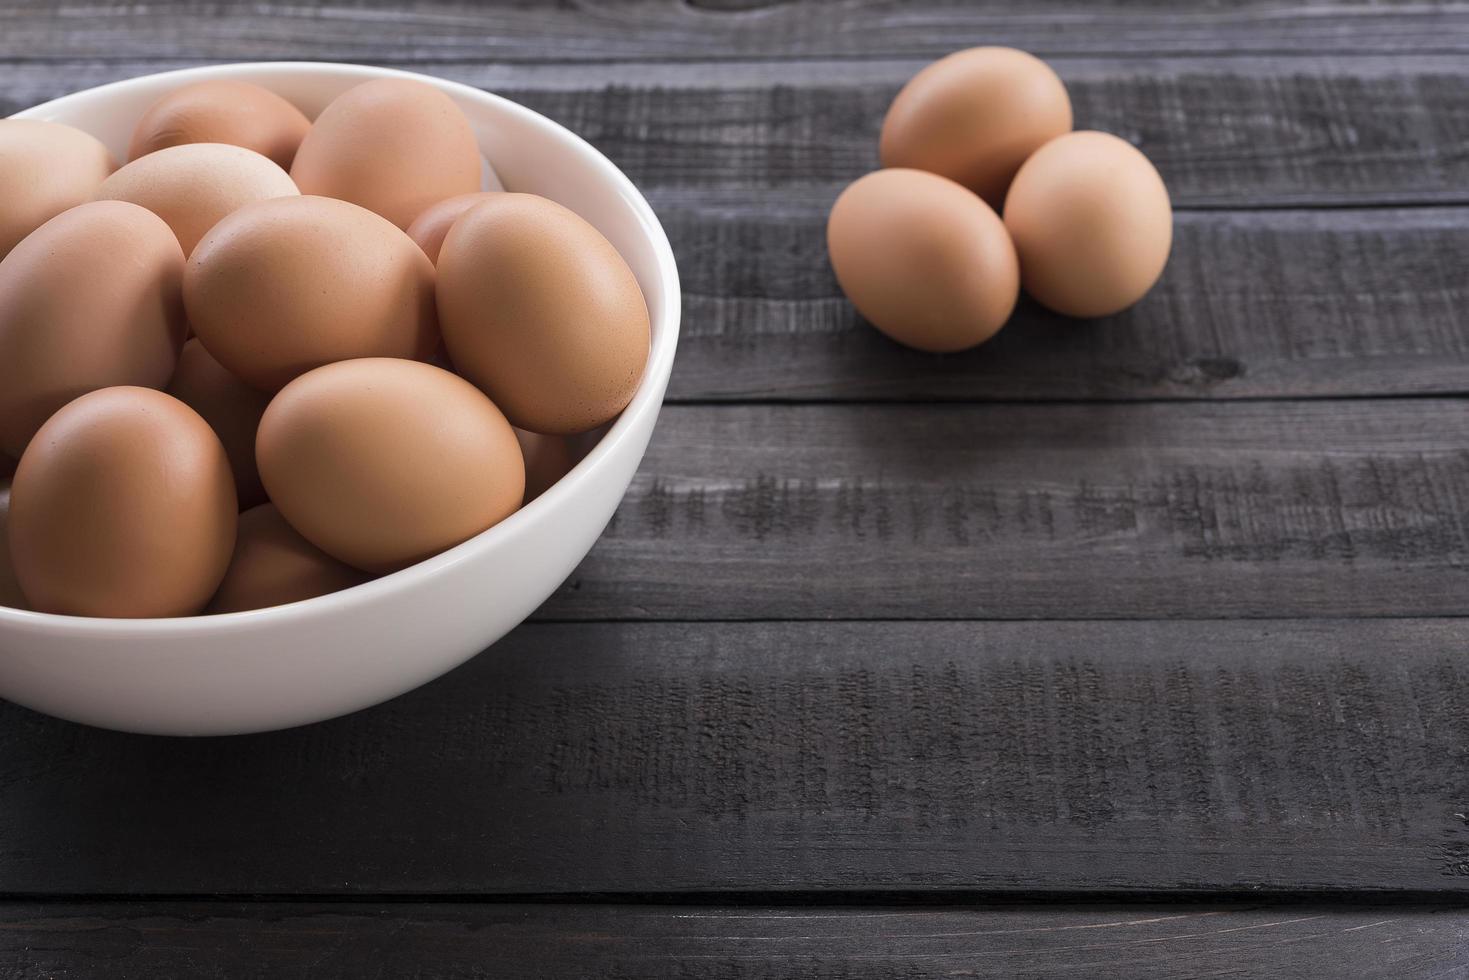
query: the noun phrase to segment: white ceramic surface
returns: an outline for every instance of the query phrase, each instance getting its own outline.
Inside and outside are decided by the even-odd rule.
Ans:
[[[16,115],[68,123],[97,135],[121,157],[134,122],[155,98],[182,84],[211,77],[255,81],[284,95],[313,117],[331,98],[360,81],[389,76],[420,78],[447,92],[464,109],[505,188],[545,195],[577,211],[606,235],[629,263],[644,291],[652,321],[651,363],[631,404],[568,476],[519,512],[474,539],[419,565],[345,592],[276,608],[211,617],[164,620],[104,620],[38,614],[0,607],[0,696],[59,717],[126,731],[182,735],[244,733],[282,728],[334,717],[386,700],[440,675],[497,641],[547,599],[592,547],[627,489],[652,433],[671,371],[679,325],[680,291],[672,250],[651,208],[629,180],[601,154],[567,130],[526,108],[464,85],[388,69],[319,63],[266,63],[213,66],[141,77],[76,93]]]

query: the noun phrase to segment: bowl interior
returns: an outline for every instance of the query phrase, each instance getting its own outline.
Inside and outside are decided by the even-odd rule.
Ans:
[[[549,510],[568,497],[567,483],[598,479],[602,462],[639,417],[657,413],[670,372],[677,339],[680,294],[676,268],[669,243],[650,206],[625,175],[586,142],[554,122],[508,100],[465,85],[418,74],[365,66],[313,63],[258,63],[186,69],[121,81],[70,95],[16,114],[15,118],[43,119],[69,124],[95,135],[123,160],[134,124],[152,102],[174,88],[212,77],[256,82],[285,97],[313,119],[336,95],[359,83],[381,77],[411,77],[434,85],[452,97],[470,119],[483,153],[506,190],[535,193],[563,204],[590,222],[618,249],[638,280],[649,310],[653,341],[645,376],[629,407],[607,428],[581,441],[582,460],[560,482],[516,514],[464,544],[420,564],[350,590],[286,606],[218,616],[163,620],[97,620],[28,612],[0,607],[0,621],[33,629],[46,626],[84,632],[98,630],[135,635],[145,630],[190,630],[231,620],[277,616],[300,607],[342,602],[354,593],[379,593],[395,582],[431,573],[462,558],[465,551],[491,546],[499,537],[515,533],[527,512]]]

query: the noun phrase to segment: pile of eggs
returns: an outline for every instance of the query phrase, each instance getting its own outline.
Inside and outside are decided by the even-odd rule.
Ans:
[[[485,166],[470,122],[449,96],[423,81],[385,77],[341,93],[313,122],[279,95],[257,85],[217,79],[165,94],[138,122],[124,166],[93,136],[58,123],[0,119],[0,565],[0,604],[45,612],[98,617],[173,617],[261,608],[323,595],[424,560],[493,527],[564,474],[573,463],[571,437],[607,424],[628,404],[642,377],[651,342],[647,307],[631,270],[609,241],[573,211],[534,195],[483,190]]]
[[[1141,299],[1160,277],[1172,244],[1172,214],[1167,190],[1151,162],[1128,142],[1104,132],[1072,131],[1072,110],[1064,84],[1043,61],[1015,49],[988,47],[957,52],[923,69],[898,93],[883,122],[879,150],[883,168],[854,182],[838,197],[828,220],[828,252],[841,289],[868,321],[895,340],[923,351],[952,352],[975,346],[995,336],[1013,312],[1021,287],[1043,306],[1073,317],[1100,317],[1123,310]]]

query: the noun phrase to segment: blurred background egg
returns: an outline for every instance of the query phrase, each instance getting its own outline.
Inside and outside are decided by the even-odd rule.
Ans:
[[[840,286],[859,312],[878,329],[900,343],[929,352],[954,352],[987,341],[1005,324],[1018,299],[1019,275],[1015,251],[1001,220],[981,198],[950,179],[911,169],[885,169],[866,175],[851,185],[837,198],[829,218],[827,232],[829,256]]]
[[[432,205],[419,215],[406,230],[408,234],[433,262],[437,263],[442,244],[450,228],[457,219],[474,206],[501,192],[483,191],[450,198]]]
[[[571,434],[585,431],[611,420],[628,404],[642,376],[650,346],[649,316],[639,285],[621,255],[594,227],[570,210],[547,199],[527,194],[503,193],[479,203],[454,222],[439,254],[437,294],[442,335],[455,368],[482,389],[516,426],[540,433]]]
[[[160,391],[135,387],[110,387],[84,395],[60,410],[42,427],[20,461],[11,490],[9,534],[14,571],[30,607],[38,611],[74,615],[129,618],[186,616],[199,613],[214,593],[226,570],[234,543],[238,513],[233,480],[223,448],[209,426],[187,406]]]
[[[328,365],[298,377],[273,399],[261,423],[257,441],[258,466],[270,499],[299,533],[325,552],[354,567],[377,574],[396,570],[446,550],[489,528],[520,508],[526,484],[521,450],[507,420],[488,398],[462,378],[422,362],[370,357]]]
[[[193,143],[158,150],[120,168],[102,183],[95,196],[97,200],[121,200],[135,203],[159,215],[175,233],[186,256],[190,254],[201,237],[222,218],[251,202],[300,193],[287,173],[268,158],[252,150],[220,143]]]
[[[130,161],[172,146],[199,143],[221,143],[247,148],[267,157],[285,170],[291,166],[296,150],[312,124],[293,104],[260,85],[232,80],[207,80],[183,86],[160,98],[143,114],[133,133],[129,150]]]
[[[0,606],[21,609],[28,608],[24,595],[21,593],[10,556],[8,528],[10,497],[10,477],[0,477]]]
[[[51,414],[81,394],[114,384],[162,388],[171,377],[186,331],[180,287],[184,261],[179,243],[161,218],[132,203],[110,201],[84,204],[57,215],[21,242],[0,263],[0,450],[18,457],[34,433]]]
[[[525,467],[525,488],[523,503],[529,503],[558,481],[569,472],[573,464],[571,449],[568,439],[564,436],[538,434],[515,427],[514,432],[521,448]]]
[[[1099,317],[1123,310],[1140,300],[1161,276],[1172,245],[1172,215],[1168,192],[1156,169],[1138,149],[1114,135],[1084,130],[1059,137],[1038,150],[1017,173],[1005,204],[1004,219],[1019,256],[1024,287],[1039,303],[1057,312],[1076,317]]]
[[[369,581],[371,577],[332,558],[307,541],[289,525],[272,504],[265,503],[241,512],[233,556],[222,581],[206,612],[212,614],[235,612],[281,605],[332,593]]]
[[[356,86],[336,98],[320,114],[299,147],[290,172],[303,194],[329,196],[359,204],[387,218],[403,230],[428,207],[448,198],[481,190],[482,162],[474,132],[464,114],[448,96],[429,84],[409,79],[379,79]]]
[[[226,452],[234,476],[239,507],[244,510],[265,502],[265,496],[255,459],[255,442],[259,422],[269,402],[269,395],[241,381],[221,366],[196,337],[185,342],[167,392],[190,407],[207,422],[219,438]]]
[[[1019,167],[1036,148],[1072,128],[1072,109],[1064,84],[1048,65],[1026,52],[1004,47],[980,47],[957,52],[927,66],[904,85],[886,115],[879,140],[882,166],[920,169],[947,177],[978,193],[993,209],[1000,210],[1009,184]]]
[[[17,243],[59,213],[91,199],[98,188],[116,166],[107,148],[93,136],[67,125],[45,121],[0,119],[0,258],[4,257]]]
[[[405,233],[377,214],[352,204],[318,196],[276,198],[251,204],[226,217],[205,236],[191,256],[184,277],[184,298],[192,327],[209,353],[231,373],[260,390],[275,391],[298,375],[324,364],[355,357],[428,357],[437,343],[433,264]]]

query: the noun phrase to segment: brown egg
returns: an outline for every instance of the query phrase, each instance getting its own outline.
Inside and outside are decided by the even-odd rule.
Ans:
[[[116,166],[107,148],[91,135],[64,124],[34,120],[0,119],[0,206],[0,258],[4,257],[18,242],[62,211],[87,201]]]
[[[274,505],[267,503],[246,510],[240,515],[238,533],[232,559],[218,590],[206,611],[211,614],[235,612],[287,604],[336,592],[369,581],[371,577],[334,559],[307,541],[288,524]]]
[[[1172,215],[1168,192],[1151,161],[1126,141],[1106,133],[1083,131],[1059,137],[1037,151],[1018,172],[1006,202],[1004,220],[1019,255],[1024,288],[1040,303],[1059,313],[1077,317],[1099,317],[1123,310],[1141,299],[1160,277],[1171,249]]]
[[[516,428],[514,431],[524,458],[526,484],[523,503],[529,503],[562,478],[573,466],[569,442],[565,436],[539,434]]]
[[[289,175],[271,160],[249,149],[218,143],[193,143],[159,150],[122,167],[101,184],[95,196],[99,200],[124,200],[143,206],[163,218],[174,231],[186,256],[191,253],[201,237],[218,221],[247,204],[265,199],[299,195]]]
[[[880,136],[880,155],[883,166],[921,169],[947,177],[970,188],[998,211],[1014,173],[1035,149],[1072,128],[1072,110],[1065,86],[1050,67],[1027,52],[1001,47],[978,47],[954,53],[924,68],[899,92],[886,115]]]
[[[416,361],[370,358],[335,363],[302,375],[279,393],[267,409],[257,438],[257,458],[268,495],[291,525],[313,544],[340,560],[365,571],[380,573],[402,568],[457,545],[499,522],[520,507],[525,485],[524,463],[512,429],[495,405],[469,383],[448,372]]]
[[[62,614],[126,618],[187,616],[202,611],[222,579],[234,545],[238,510],[226,452],[203,419],[176,399],[153,389],[114,386],[84,395],[57,412],[38,433],[21,460],[11,489],[10,544],[15,573],[33,610]]]
[[[0,450],[18,457],[34,433],[51,414],[81,394],[113,384],[163,388],[171,375],[186,331],[180,289],[184,258],[174,235],[161,219],[139,206],[123,202],[95,202],[70,209],[43,225],[0,261]]]
[[[450,228],[457,219],[474,206],[502,192],[483,191],[454,197],[432,205],[419,215],[407,229],[407,234],[420,246],[431,261],[437,263],[442,244]]]
[[[229,80],[207,80],[183,86],[158,99],[142,116],[133,133],[128,158],[133,161],[156,151],[179,145],[199,143],[221,143],[247,148],[267,157],[283,168],[290,167],[298,146],[311,126],[310,122],[295,106],[274,92],[253,83]]]
[[[870,173],[849,186],[834,203],[827,227],[828,252],[840,286],[860,313],[883,333],[905,345],[929,352],[953,352],[987,341],[1005,324],[1018,299],[1019,275],[1015,251],[999,217],[982,199],[948,178],[917,170],[891,169]]]
[[[237,498],[242,509],[252,508],[266,500],[255,460],[255,441],[259,422],[270,400],[268,395],[239,380],[222,367],[195,337],[184,344],[176,370],[167,391],[194,410],[209,424],[221,441],[228,457],[235,480]]]
[[[379,79],[358,85],[339,96],[320,114],[298,150],[290,173],[303,193],[338,198],[369,208],[404,229],[429,206],[452,196],[478,191],[481,186],[481,159],[475,135],[466,116],[448,96],[429,84],[409,79]]]
[[[379,216],[354,204],[318,197],[288,197],[255,202],[230,215],[210,230],[189,259],[184,278],[184,298],[192,327],[210,353],[233,374],[257,388],[273,392],[301,373],[324,364],[355,357],[428,357],[437,342],[434,306],[434,265],[406,234]]]
[[[439,256],[438,301],[442,332],[455,368],[486,392],[516,426],[540,433],[570,434],[589,430],[610,420],[626,407],[641,380],[649,352],[650,332],[648,313],[639,285],[617,250],[589,223],[561,205],[533,195],[504,193],[476,205],[453,224]]]
[[[19,609],[29,609],[28,605],[18,583],[10,556],[8,532],[10,497],[10,479],[0,479],[0,606]]]

